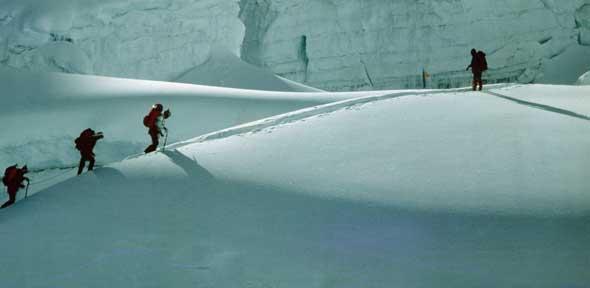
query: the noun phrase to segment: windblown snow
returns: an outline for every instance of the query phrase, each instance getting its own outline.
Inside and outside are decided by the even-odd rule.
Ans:
[[[590,280],[586,267],[590,256],[590,183],[586,173],[590,168],[590,110],[587,86],[496,85],[483,92],[470,92],[466,89],[348,93],[290,93],[232,89],[168,83],[58,74],[4,73],[16,79],[55,84],[32,89],[12,105],[20,112],[2,116],[3,129],[25,122],[26,128],[15,134],[15,144],[43,132],[61,134],[64,144],[89,125],[105,132],[106,139],[97,145],[98,160],[141,151],[148,138],[139,120],[148,104],[159,98],[174,111],[169,123],[174,143],[165,151],[112,163],[78,177],[61,176],[59,182],[0,212],[0,241],[7,248],[0,259],[1,287],[188,287],[436,287],[450,285],[454,287],[563,287],[584,287]],[[57,162],[50,153],[65,153],[75,160],[74,148],[50,144],[54,148],[30,158]],[[98,85],[68,91],[67,83],[86,81]],[[21,142],[12,153],[24,158],[31,142]],[[7,164],[10,153],[4,152],[0,158]],[[75,107],[81,110],[74,113],[65,109]],[[42,137],[38,143],[53,143]],[[43,175],[33,174],[33,183]],[[3,148],[10,146],[3,137]]]

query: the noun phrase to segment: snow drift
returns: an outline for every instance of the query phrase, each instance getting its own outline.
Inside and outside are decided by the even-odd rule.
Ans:
[[[178,78],[174,80],[175,82],[224,87],[258,90],[301,92],[323,92],[321,90],[310,87],[279,77],[268,71],[244,62],[232,53],[221,48],[217,48],[212,52],[204,63],[190,70]]]

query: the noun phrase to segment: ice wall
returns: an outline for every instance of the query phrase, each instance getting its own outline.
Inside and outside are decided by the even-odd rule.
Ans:
[[[470,74],[464,71],[470,60],[468,51],[473,47],[485,50],[489,56],[490,71],[485,77],[491,82],[509,81],[532,82],[573,83],[580,74],[590,68],[590,54],[590,47],[580,45],[590,45],[590,1],[518,0],[437,0],[359,0],[355,1],[331,0],[294,1],[288,0],[242,0],[246,7],[261,6],[263,9],[252,9],[251,15],[268,16],[272,23],[262,20],[246,23],[246,40],[242,52],[256,57],[245,59],[270,68],[281,76],[329,90],[405,88],[422,86],[422,69],[432,75],[427,84],[431,87],[442,88],[469,84]],[[558,69],[559,80],[545,76],[546,64],[551,61],[551,70]],[[566,66],[572,59],[576,59],[578,67]],[[569,52],[568,57],[560,58],[565,52]],[[264,15],[255,13],[265,11]],[[253,18],[241,15],[246,19]]]
[[[33,0],[0,0],[0,64],[34,70],[57,71],[159,80],[173,80],[206,60],[211,47],[223,46],[248,62],[271,70],[281,76],[326,90],[357,90],[422,87],[422,70],[432,75],[427,82],[427,87],[440,88],[468,85],[471,77],[465,68],[469,62],[469,50],[474,47],[488,52],[490,69],[484,77],[490,82],[534,82],[571,84],[584,72],[590,70],[590,0],[438,0],[176,0],[132,0],[128,1],[62,0],[45,1]]]
[[[231,1],[205,0],[196,1],[186,0],[134,0],[128,1],[58,0],[45,2],[33,0],[11,0],[0,3],[4,9],[0,10],[0,60],[2,64],[34,70],[55,71],[160,80],[170,80],[206,60],[211,46],[221,45],[238,54],[243,36],[243,25],[237,17],[239,6]]]

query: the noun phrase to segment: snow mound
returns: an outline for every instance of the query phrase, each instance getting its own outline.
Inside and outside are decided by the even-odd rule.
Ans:
[[[0,212],[1,240],[9,248],[0,259],[0,274],[6,287],[39,286],[62,287],[192,286],[233,287],[438,287],[442,278],[454,287],[493,286],[553,287],[586,285],[590,280],[586,267],[579,262],[590,257],[590,205],[588,171],[590,146],[588,121],[565,113],[570,97],[577,99],[588,93],[588,88],[562,87],[547,91],[545,96],[563,104],[553,110],[540,109],[551,104],[546,99],[515,102],[516,94],[534,96],[543,86],[494,87],[484,93],[455,91],[417,93],[353,99],[306,109],[244,125],[235,133],[175,144],[174,149],[116,163],[52,187]]]
[[[218,48],[212,50],[207,60],[202,64],[188,71],[178,78],[175,82],[214,86],[258,90],[282,91],[301,92],[323,92],[321,90],[310,87],[276,76],[271,72],[247,63],[243,61],[232,53],[222,48]]]
[[[589,71],[584,74],[577,80],[576,85],[590,85],[590,71]]]

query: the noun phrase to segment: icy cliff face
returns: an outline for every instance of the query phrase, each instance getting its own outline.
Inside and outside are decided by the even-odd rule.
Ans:
[[[329,90],[356,90],[422,87],[422,70],[432,75],[427,81],[427,87],[441,88],[468,85],[471,75],[464,70],[470,60],[469,49],[475,48],[487,51],[490,68],[485,77],[490,83],[511,81],[572,84],[582,72],[590,70],[590,0],[500,0],[496,1],[480,0],[357,0],[133,0],[129,1],[61,0],[50,1],[26,0],[0,0],[0,64],[36,70],[56,71],[172,81],[206,60],[212,47],[222,46],[250,63],[265,67],[286,78]]]
[[[31,0],[20,1],[10,0],[0,4],[9,9],[2,9],[0,13],[0,61],[6,65],[34,70],[55,71],[160,80],[172,79],[206,60],[211,46],[221,45],[238,54],[243,32],[243,25],[237,17],[239,6],[231,1],[203,0],[199,1],[179,0],[136,0],[126,1],[62,0],[42,2]]]
[[[581,71],[585,71],[589,68],[590,57],[590,46],[579,49],[581,45],[590,45],[590,1],[519,0],[502,0],[498,1],[474,0],[416,1],[362,0],[356,1],[334,0],[296,1],[284,0],[242,0],[250,5],[251,15],[264,16],[268,19],[246,22],[246,37],[243,55],[250,55],[245,59],[270,68],[280,75],[328,90],[418,87],[422,86],[422,69],[433,76],[426,83],[431,87],[458,86],[468,84],[470,75],[464,71],[470,60],[469,49],[478,48],[487,52],[490,68],[487,78],[490,82],[507,81],[534,82],[574,82]],[[569,73],[567,79],[553,79],[544,76],[546,67],[550,61],[552,69],[556,67],[562,70],[558,74]],[[566,61],[575,58],[579,67],[560,67],[560,61]],[[254,18],[242,15],[243,20]],[[560,59],[567,52],[568,57]],[[264,8],[251,9],[257,6]]]

